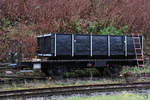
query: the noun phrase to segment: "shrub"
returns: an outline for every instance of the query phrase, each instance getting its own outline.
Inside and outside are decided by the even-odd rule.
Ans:
[[[11,46],[12,48],[13,46],[14,52],[17,52],[18,50],[18,43],[21,42],[22,42],[22,47],[23,57],[27,58],[31,58],[35,56],[36,54],[37,47],[36,40],[36,34],[33,30],[32,32],[32,28],[27,27],[26,25],[20,24],[16,27],[9,27],[5,28],[6,33],[2,32],[1,34],[0,32],[1,37],[0,35],[0,44],[3,44],[1,45],[0,46],[0,53],[1,51],[0,59],[2,62],[6,62],[7,60],[7,63],[10,59],[9,60],[9,55],[11,51]],[[15,41],[16,43],[12,46],[12,42],[10,41]]]
[[[9,18],[3,18],[2,21],[2,25],[3,27],[7,27],[10,26],[11,22],[10,22]]]
[[[109,26],[107,26],[100,30],[98,33],[104,35],[121,35],[126,32],[128,28],[127,27],[127,26],[122,27],[119,29],[118,29],[115,27],[111,25]]]
[[[146,64],[145,68],[143,67],[136,67],[138,66],[134,67],[124,66],[123,70],[120,72],[123,74],[130,72],[136,75],[136,76],[140,74],[143,74],[148,73],[146,74],[150,73],[150,69],[149,65]]]
[[[126,26],[127,24],[130,33],[133,32],[142,33],[146,35],[144,36],[148,36],[149,30],[150,32],[149,28],[150,24],[149,20],[150,18],[149,14],[150,12],[149,8],[150,6],[148,6],[150,3],[150,1],[144,0],[115,0],[112,2],[110,2],[104,7],[103,14],[101,14],[101,17],[102,19],[111,21],[117,25]]]

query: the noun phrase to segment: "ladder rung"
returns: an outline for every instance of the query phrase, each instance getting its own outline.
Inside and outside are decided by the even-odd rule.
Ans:
[[[140,37],[138,36],[135,36],[131,38],[135,39],[140,39]]]
[[[142,61],[137,61],[137,63],[141,65],[142,64],[144,64],[144,61],[140,60]]]
[[[135,48],[135,50],[139,50],[143,48]]]
[[[135,48],[142,49],[140,46],[135,46]]]
[[[140,65],[144,65],[144,63],[137,63],[138,67]]]
[[[137,56],[143,57],[143,54],[141,53],[136,53],[136,57]]]
[[[134,45],[142,45],[138,42],[134,42]]]
[[[140,60],[140,58],[136,60],[138,61],[136,62],[143,62],[145,60]]]
[[[137,56],[143,57],[143,54],[141,53],[136,53]]]
[[[137,55],[136,54],[136,58],[139,59],[143,59],[143,56]]]
[[[140,39],[133,39],[134,44],[135,43],[139,43],[140,41]]]
[[[142,54],[135,54],[138,56],[142,56]]]
[[[137,61],[144,61],[144,59],[137,59]]]
[[[140,65],[138,66],[144,67],[146,65]]]
[[[139,55],[139,53],[143,54],[142,51],[135,50],[136,55],[138,53]]]
[[[137,57],[136,55],[136,59],[142,61],[140,60],[144,58],[140,57]]]
[[[136,48],[141,49],[143,48],[136,46],[135,45]]]

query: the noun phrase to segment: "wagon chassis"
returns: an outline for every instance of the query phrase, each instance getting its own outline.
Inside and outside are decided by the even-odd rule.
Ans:
[[[127,65],[135,65],[136,63],[136,59],[76,59],[68,60],[70,59],[63,60],[60,59],[56,60],[51,60],[35,61],[26,61],[22,62],[22,65],[30,66],[26,64],[30,64],[31,67],[32,66],[35,64],[39,64],[43,67],[41,67],[42,72],[44,72],[47,76],[51,76],[53,78],[58,79],[63,78],[65,72],[69,72],[75,70],[73,69],[81,68],[79,69],[86,68],[95,68],[99,70],[100,71],[102,71],[102,69],[106,71],[106,75],[107,74],[111,76],[118,76],[120,71],[122,67],[120,66]]]

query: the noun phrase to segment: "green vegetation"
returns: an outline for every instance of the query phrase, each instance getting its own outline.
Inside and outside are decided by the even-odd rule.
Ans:
[[[10,18],[3,18],[2,21],[2,26],[5,27],[9,27],[11,23],[12,22],[8,19]]]
[[[97,33],[100,28],[102,23],[99,22],[101,21],[97,21],[91,22],[89,20],[87,28],[88,33]]]
[[[121,35],[127,31],[128,27],[126,26],[121,27],[118,29],[112,25],[108,25],[110,26],[106,26],[98,32],[100,35]]]
[[[89,77],[91,73],[96,76],[98,76],[100,74],[98,70],[95,68],[86,68],[82,69],[84,68],[80,69],[81,68],[77,69],[72,72],[67,72],[65,73],[65,77],[84,77],[82,76],[87,77]]]
[[[89,22],[85,24],[83,19],[79,19],[81,20],[71,21],[70,24],[70,29],[75,31],[77,33],[85,33],[89,34],[93,33],[91,34],[107,35],[121,35],[125,33],[126,31],[127,33],[128,27],[126,26],[116,27],[110,22],[104,22],[100,20],[96,20],[92,22],[93,21],[87,21]]]
[[[65,99],[70,100],[150,100],[150,96],[149,98],[150,94],[149,96],[142,94],[135,94],[124,92],[123,93],[116,95],[112,95],[98,96],[94,96],[88,97],[90,96],[81,97],[77,97],[73,96],[68,98],[63,97],[60,99],[58,100],[67,100]]]
[[[24,82],[19,84],[17,83],[12,83],[12,85],[5,84],[0,86],[0,89],[1,91],[6,90],[16,90],[27,89],[42,88],[58,87],[69,86],[74,86],[83,85],[87,85],[102,84],[107,84],[120,83],[124,82],[124,79],[104,79],[90,80],[90,77],[88,81],[88,79],[84,80],[84,79],[81,80],[77,79],[73,80],[69,79],[65,80],[54,81],[50,80],[45,81],[44,79],[44,81],[34,80],[30,82],[24,81]]]
[[[123,74],[128,73],[126,72],[131,72],[132,73],[136,76],[140,74],[149,73],[150,73],[150,66],[149,68],[147,64],[145,67],[136,67],[138,66],[134,67],[130,67],[126,66],[122,68],[124,69],[120,72]]]

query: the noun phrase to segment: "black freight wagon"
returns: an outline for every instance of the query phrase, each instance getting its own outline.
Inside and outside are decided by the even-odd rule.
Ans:
[[[72,34],[46,34],[48,35],[43,35],[37,36],[38,42],[38,56],[46,56],[50,58],[48,59],[56,59],[54,58],[61,59],[92,59],[96,58],[99,59],[110,58],[125,59],[129,58],[134,59],[135,57],[135,53],[132,36],[126,35],[116,36],[118,35],[90,35]],[[141,40],[141,46],[143,46],[142,36],[140,36]]]
[[[137,60],[135,50],[135,46],[137,47],[141,47],[137,53],[143,55],[143,37],[142,35],[138,36],[138,35],[133,37],[132,35],[99,35],[85,34],[87,35],[79,34],[58,34],[52,33],[50,34],[46,34],[37,36],[38,48],[38,55],[42,60],[38,62],[40,65],[43,72],[53,77],[62,76],[64,72],[78,67],[83,68],[95,67],[99,70],[104,71],[104,69],[109,69],[109,72],[111,72],[111,74],[117,74],[119,71],[120,66],[126,65],[130,66],[134,66],[137,65]],[[47,58],[47,60],[43,60],[43,58]],[[134,45],[133,38],[135,42],[135,44]]]
[[[32,62],[32,64],[30,65],[36,66],[40,66],[42,71],[48,75],[49,75],[55,78],[56,77],[62,77],[64,73],[64,72],[69,71],[75,68],[85,68],[94,67],[103,72],[107,69],[106,73],[108,72],[113,75],[114,74],[118,74],[120,69],[120,66],[126,65],[130,66],[134,66],[138,64],[137,63],[136,53],[144,55],[143,54],[143,36],[141,35],[137,35],[133,37],[132,35],[99,35],[85,34],[87,35],[79,34],[58,34],[53,33],[49,34],[46,34],[37,36],[38,48],[38,55],[40,59],[41,57],[41,61]],[[137,49],[139,47],[142,49],[137,50],[135,54],[135,45]],[[135,42],[132,41],[134,40]]]

